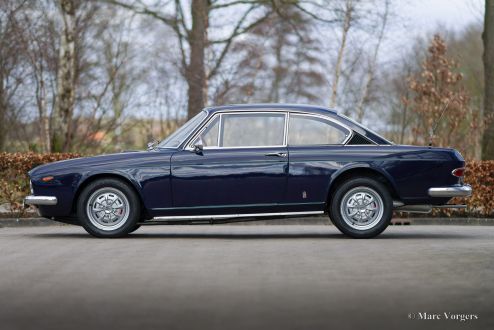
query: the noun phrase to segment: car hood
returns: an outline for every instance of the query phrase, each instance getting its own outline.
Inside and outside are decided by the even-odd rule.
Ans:
[[[151,160],[164,157],[169,159],[172,153],[176,152],[176,149],[160,149],[160,151],[148,151],[126,152],[87,157],[77,158],[66,160],[58,161],[38,166],[27,173],[32,177],[45,174],[52,175],[63,174],[68,172],[72,172],[84,169],[109,168],[116,169],[134,165],[137,164],[142,164],[148,160]]]

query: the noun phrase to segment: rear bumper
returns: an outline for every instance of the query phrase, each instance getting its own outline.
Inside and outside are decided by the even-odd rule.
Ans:
[[[29,195],[31,196],[26,196],[24,199],[24,204],[29,205],[57,205],[57,197],[53,196],[39,196]]]
[[[428,192],[429,196],[434,197],[467,197],[471,195],[472,193],[472,189],[470,185],[464,184],[466,185],[460,185],[444,187],[433,187],[428,190]]]

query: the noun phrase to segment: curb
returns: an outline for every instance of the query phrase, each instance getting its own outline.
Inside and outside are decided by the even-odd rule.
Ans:
[[[467,225],[494,226],[494,218],[397,218],[391,220],[391,225]]]
[[[0,218],[0,228],[17,227],[27,227],[50,226],[61,226],[65,224],[48,219],[42,218]]]
[[[494,226],[494,218],[393,218],[390,225],[394,226],[419,225],[455,225]],[[319,216],[317,217],[309,217],[293,218],[251,221],[236,222],[224,224],[227,225],[249,225],[253,226],[258,225],[332,225],[328,218],[325,216]],[[43,218],[0,218],[0,228],[17,227],[59,226],[65,226],[66,224]]]

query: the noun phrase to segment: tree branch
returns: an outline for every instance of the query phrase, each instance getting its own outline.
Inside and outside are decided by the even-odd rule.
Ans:
[[[211,11],[212,10],[224,8],[233,6],[241,4],[253,4],[260,1],[256,0],[237,0],[228,3],[218,4],[214,4],[210,6]]]
[[[218,59],[206,78],[210,79],[216,74],[224,59],[235,38],[242,34],[247,32],[263,22],[270,16],[272,12],[270,11],[258,19],[242,29],[241,27],[249,15],[258,6],[254,5],[247,9],[241,18],[237,23],[230,36],[222,41],[222,42],[226,43],[222,50]],[[219,41],[213,41],[212,43],[219,43]]]
[[[137,6],[116,0],[98,0],[100,1],[133,11],[139,14],[150,16],[161,21],[170,26],[177,25],[177,20],[171,17],[168,17],[163,15],[157,11],[150,9],[144,6]]]

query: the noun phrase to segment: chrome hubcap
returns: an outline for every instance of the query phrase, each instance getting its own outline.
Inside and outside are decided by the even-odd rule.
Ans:
[[[344,196],[341,203],[340,211],[344,221],[351,227],[358,230],[365,230],[373,228],[382,218],[384,211],[384,205],[381,197],[376,191],[368,187],[356,187],[347,192]]]
[[[95,191],[89,198],[86,211],[90,221],[94,226],[102,230],[109,231],[117,229],[123,226],[129,217],[129,202],[125,195],[118,189],[107,187]]]

